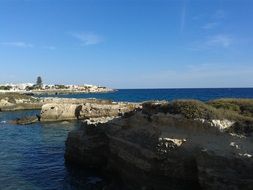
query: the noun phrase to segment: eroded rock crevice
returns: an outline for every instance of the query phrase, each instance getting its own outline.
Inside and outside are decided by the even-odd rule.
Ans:
[[[162,111],[157,103],[157,104],[134,111],[129,114],[125,114],[121,116],[100,119],[90,119],[85,121],[80,129],[70,132],[66,144],[66,148],[65,159],[68,164],[77,164],[84,167],[94,167],[98,169],[103,170],[106,174],[113,173],[122,180],[125,188],[130,189],[173,189],[177,190],[190,189],[208,189],[212,190],[217,189],[244,189],[248,190],[253,189],[253,162],[252,157],[247,155],[253,155],[252,136],[244,137],[232,134],[207,122],[203,122],[165,111],[165,105],[161,102]],[[227,124],[229,122],[218,122],[219,125]]]

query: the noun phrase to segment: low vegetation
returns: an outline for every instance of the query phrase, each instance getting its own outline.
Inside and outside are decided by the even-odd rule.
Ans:
[[[38,100],[30,96],[24,94],[16,93],[0,93],[0,100],[3,99],[7,99],[8,101],[8,102],[12,103],[16,103],[16,100],[20,99],[25,100],[30,100],[32,102]]]
[[[247,134],[253,133],[253,99],[220,99],[218,100],[214,100],[206,103],[196,100],[177,100],[170,102],[157,103],[151,102],[145,102],[143,105],[143,112],[149,114],[160,112],[181,115],[188,119],[196,119],[196,118],[209,120],[216,119],[227,119],[236,122],[232,127],[228,129],[228,132],[234,132],[240,134]]]
[[[157,102],[146,102],[142,104],[143,107],[142,112],[149,115],[160,112],[181,115],[188,119],[204,119],[208,120],[219,119],[226,119],[236,122],[233,126],[228,129],[228,132],[235,132],[233,133],[248,135],[253,134],[253,99],[218,99],[207,102],[203,102],[196,100],[177,100],[169,102],[166,101],[162,102],[161,101]],[[14,93],[2,93],[0,96],[0,100],[5,99],[11,103],[17,103],[16,100],[21,99],[25,101],[21,104],[32,103],[39,101],[40,100],[24,94]],[[100,100],[102,104],[113,104],[110,100]],[[94,99],[94,102],[98,101]]]
[[[235,112],[244,116],[253,117],[253,99],[217,99],[219,100],[215,100],[208,102],[208,104],[214,107],[219,109],[221,108],[226,110],[230,110]]]
[[[26,86],[25,90],[28,91],[37,90],[41,90],[41,86],[35,85],[31,86]]]
[[[9,90],[13,87],[10,86],[0,86],[0,90]]]
[[[55,87],[55,89],[69,89],[69,87],[64,85],[56,84]]]
[[[219,99],[217,100],[209,101],[208,104],[218,109],[224,109],[226,113],[230,113],[232,112],[234,117],[231,118],[231,120],[235,120],[236,122],[232,127],[227,130],[230,132],[234,132],[238,134],[242,134],[247,135],[253,133],[253,99]]]
[[[200,101],[194,100],[178,100],[170,103],[168,108],[168,112],[172,114],[180,114],[189,119],[199,118],[210,119],[218,119],[222,117],[222,116],[218,111],[218,110]]]

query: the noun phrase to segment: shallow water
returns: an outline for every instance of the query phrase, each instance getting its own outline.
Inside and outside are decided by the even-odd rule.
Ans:
[[[65,142],[68,132],[78,127],[79,123],[51,123],[43,124],[37,123],[32,125],[20,126],[7,123],[7,121],[23,115],[35,114],[35,111],[24,111],[20,112],[0,112],[0,190],[41,190],[64,189],[90,189],[93,183],[101,181],[101,177],[91,171],[80,171],[73,168],[67,168],[64,164],[64,156]]]

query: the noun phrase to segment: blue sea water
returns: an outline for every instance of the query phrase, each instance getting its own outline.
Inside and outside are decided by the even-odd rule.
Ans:
[[[121,89],[115,92],[111,93],[102,93],[82,94],[78,94],[56,95],[51,95],[53,96],[71,98],[88,98],[109,99],[115,101],[123,101],[138,102],[150,100],[163,100],[186,99],[196,99],[204,101],[220,98],[253,98],[253,88],[208,88],[204,89]]]
[[[99,182],[103,180],[98,174],[92,171],[85,171],[74,168],[67,168],[64,163],[64,158],[65,142],[68,132],[78,127],[79,123],[75,122],[49,123],[42,124],[40,123],[24,126],[20,126],[8,123],[7,121],[15,119],[15,118],[27,115],[33,115],[37,113],[37,111],[19,111],[17,112],[0,112],[0,190],[68,190],[85,189],[89,190],[93,185],[94,181]]]
[[[69,190],[82,189],[87,190],[92,189],[94,183],[104,181],[103,177],[94,171],[80,170],[79,169],[66,167],[64,163],[64,158],[65,142],[68,132],[79,127],[80,123],[76,122],[50,123],[38,123],[26,126],[20,126],[8,123],[8,121],[26,115],[35,115],[39,111],[19,111],[15,112],[0,112],[0,190],[60,190],[65,189]],[[60,97],[89,98],[110,99],[116,101],[127,101],[138,102],[148,100],[161,100],[184,99],[191,98],[205,101],[213,99],[228,97],[233,98],[253,98],[253,88],[245,88],[243,89],[166,89],[144,90],[119,90],[113,93],[99,94],[86,94],[60,95]]]

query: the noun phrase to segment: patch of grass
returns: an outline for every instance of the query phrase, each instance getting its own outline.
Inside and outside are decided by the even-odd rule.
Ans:
[[[237,99],[227,98],[225,99],[221,99],[210,101],[209,100],[208,104],[216,108],[223,109],[227,111],[225,112],[231,111],[229,112],[233,112],[233,117],[228,117],[232,115],[225,116],[229,119],[236,121],[234,125],[228,129],[227,130],[228,132],[232,132],[238,134],[242,134],[247,136],[253,133],[253,99]]]
[[[206,103],[196,100],[178,100],[170,102],[147,102],[143,103],[143,113],[152,114],[160,112],[164,113],[177,114],[181,115],[188,119],[204,119],[208,120],[217,119],[227,119],[236,122],[232,127],[228,129],[228,132],[235,132],[233,133],[248,135],[253,132],[253,100],[237,99],[220,99],[222,100],[217,100]]]
[[[236,112],[241,115],[249,117],[253,117],[253,99],[219,99],[217,100],[210,101],[206,104],[208,104],[216,108],[221,108],[227,110],[231,110]]]
[[[222,117],[220,112],[215,108],[200,101],[196,100],[177,100],[175,101],[169,102],[165,101],[149,102],[145,102],[142,104],[143,108],[143,113],[153,114],[158,112],[174,114],[179,114],[185,117],[185,118],[192,119],[198,118],[211,119],[221,118]]]
[[[247,113],[251,113],[251,107],[253,110],[253,107],[245,101],[242,102],[245,104],[234,104],[230,102],[229,101],[226,105],[222,99],[222,103],[216,103],[221,100],[218,100],[206,103],[196,100],[178,100],[170,102],[170,103],[168,107],[168,112],[172,114],[180,114],[187,118],[192,119],[196,118],[213,119],[226,119],[238,121],[242,121],[249,120],[253,119],[252,115],[248,114],[244,114],[247,110]],[[241,102],[240,99],[239,102]]]
[[[212,119],[220,119],[224,117],[223,113],[218,110],[215,108],[206,104],[203,102],[196,100],[177,100],[170,103],[168,112],[172,114],[180,114],[189,119],[201,118],[209,120]]]

